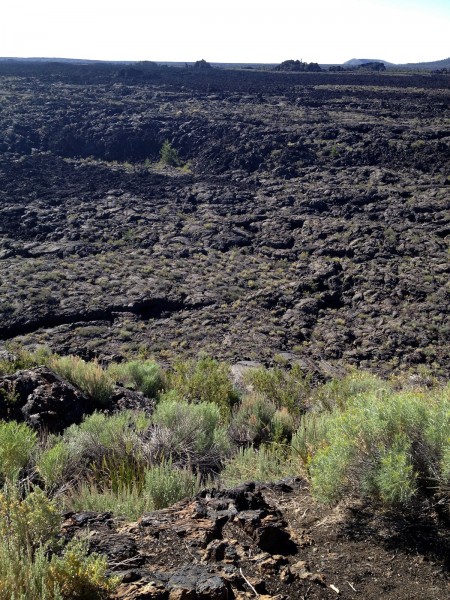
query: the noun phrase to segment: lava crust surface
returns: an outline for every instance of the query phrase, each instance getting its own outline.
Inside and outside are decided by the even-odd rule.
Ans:
[[[445,600],[449,594],[448,563],[450,538],[448,529],[431,509],[413,516],[384,514],[370,506],[349,500],[333,509],[318,506],[310,497],[305,481],[294,480],[270,485],[245,484],[232,490],[206,490],[193,499],[183,501],[167,509],[146,514],[134,524],[112,518],[111,513],[68,513],[62,527],[67,538],[89,532],[91,548],[106,555],[111,573],[121,576],[122,582],[114,598],[118,600],[207,600],[245,600],[253,598],[264,600],[323,600],[336,598],[377,600],[382,597],[392,600]],[[267,540],[277,541],[271,546]]]
[[[448,377],[449,368],[450,104],[449,78],[444,76],[292,74],[227,71],[196,75],[185,69],[164,69],[147,74],[126,70],[85,71],[53,66],[38,72],[0,67],[0,268],[0,340],[50,345],[55,351],[91,356],[132,353],[144,348],[162,361],[205,351],[221,359],[271,361],[276,353],[320,371],[351,364],[386,372],[425,365]],[[158,164],[160,147],[167,138],[185,166],[175,167]]]

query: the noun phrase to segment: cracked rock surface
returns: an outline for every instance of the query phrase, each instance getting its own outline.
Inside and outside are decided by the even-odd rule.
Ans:
[[[107,554],[110,571],[122,579],[115,598],[123,600],[152,599],[156,600],[179,599],[202,600],[212,598],[219,600],[257,598],[277,600],[292,600],[305,597],[314,600],[333,598],[355,599],[361,597],[376,600],[385,595],[398,600],[432,598],[444,600],[448,595],[448,553],[450,541],[448,531],[441,527],[439,539],[435,534],[439,519],[432,511],[412,517],[393,517],[373,510],[370,506],[357,505],[350,500],[332,509],[319,506],[312,501],[305,483],[298,479],[267,485],[249,483],[230,490],[206,490],[193,499],[182,501],[170,508],[146,514],[134,524],[112,518],[110,513],[67,513],[62,533],[67,538],[88,531],[91,549]]]
[[[450,90],[447,76],[348,75],[217,72],[202,76],[168,68],[139,78],[134,73],[59,70],[28,73],[0,67],[2,110],[0,116],[0,339],[48,345],[60,353],[77,353],[86,357],[133,353],[142,348],[164,361],[204,350],[221,359],[270,362],[277,353],[312,370],[326,372],[329,367],[350,364],[387,372],[427,365],[444,375],[449,375],[449,322]],[[185,169],[158,165],[159,149],[166,138],[178,152]]]

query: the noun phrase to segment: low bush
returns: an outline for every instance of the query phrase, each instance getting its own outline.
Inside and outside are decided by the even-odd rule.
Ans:
[[[98,485],[105,486],[109,486],[114,493],[120,493],[124,491],[131,491],[135,488],[141,490],[143,486],[145,471],[147,463],[138,446],[137,448],[125,448],[107,452],[103,456],[101,462],[93,463],[89,465],[91,474],[90,479]]]
[[[171,459],[147,470],[145,480],[145,488],[144,493],[150,500],[153,511],[164,508],[184,498],[192,496],[200,489],[200,476],[193,474],[189,468],[174,468]]]
[[[134,360],[118,364],[111,364],[108,368],[107,372],[114,381],[122,384],[127,387],[141,391],[146,396],[150,398],[155,398],[163,391],[165,386],[163,374],[159,366],[156,362],[149,360],[142,361]]]
[[[180,166],[180,161],[177,150],[171,146],[170,142],[166,139],[163,144],[160,151],[161,163],[171,166]]]
[[[282,367],[276,367],[268,369],[263,367],[249,370],[244,376],[244,382],[252,388],[254,392],[260,395],[275,404],[277,409],[286,408],[291,414],[297,415],[305,411],[310,390],[310,383],[308,378],[304,376],[303,372],[298,365],[294,365],[290,370]]]
[[[388,381],[384,380],[373,374],[366,371],[352,370],[348,375],[342,378],[334,379],[319,387],[312,393],[311,398],[312,403],[316,409],[331,411],[337,408],[345,408],[346,404],[354,398],[363,394],[372,394],[373,397],[380,397],[393,392],[393,387]]]
[[[53,357],[49,363],[52,369],[56,372],[63,378],[67,380],[84,392],[95,402],[100,405],[107,403],[110,398],[113,391],[113,383],[107,372],[95,361],[87,362],[79,357],[70,355],[63,357]]]
[[[97,411],[87,416],[81,424],[77,425],[73,425],[66,429],[62,437],[64,441],[72,445],[74,449],[78,447],[83,447],[92,443],[108,448],[116,448],[122,441],[126,446],[136,442],[138,434],[146,431],[151,422],[150,417],[145,413],[141,411],[132,411],[126,410],[119,413],[108,415]]]
[[[212,402],[201,402],[197,404],[192,404],[176,398],[172,393],[157,405],[152,419],[154,424],[167,431],[165,438],[168,444],[165,448],[160,448],[162,455],[167,459],[173,458],[174,463],[183,466],[190,466],[203,472],[217,470],[230,449],[230,443],[226,427],[222,423],[222,418],[218,405]],[[159,439],[163,439],[161,433]]]
[[[81,482],[67,493],[63,499],[65,509],[77,512],[84,511],[107,512],[112,512],[116,515],[125,517],[131,520],[136,520],[144,513],[152,510],[153,506],[149,497],[142,492],[143,486],[126,487],[116,488],[114,491],[111,487],[101,486],[94,482]]]
[[[196,361],[186,361],[176,363],[173,370],[168,376],[170,388],[176,391],[179,396],[193,403],[203,402],[216,404],[220,409],[223,419],[229,419],[231,409],[239,400],[239,396],[232,383],[228,365],[218,362],[210,357],[202,357]]]
[[[0,376],[14,373],[20,370],[29,369],[38,366],[48,364],[51,359],[52,355],[51,351],[45,346],[39,346],[33,351],[31,351],[19,344],[7,344],[7,350],[8,354],[6,358],[0,358]]]
[[[289,447],[278,444],[261,445],[258,449],[250,447],[250,448],[241,449],[234,457],[226,462],[224,470],[222,471],[220,479],[224,486],[233,486],[246,481],[275,481],[290,476],[298,474],[297,465],[292,461]]]
[[[55,491],[74,475],[72,458],[68,446],[62,441],[50,441],[49,445],[41,450],[36,459],[36,465],[37,471],[43,482],[47,491]]]
[[[15,481],[19,478],[20,473],[30,462],[35,450],[37,446],[37,434],[29,427],[23,423],[18,423],[14,421],[8,422],[0,422],[0,476],[7,481]]]
[[[271,426],[272,438],[275,443],[290,443],[294,432],[296,423],[294,418],[285,407],[276,411],[273,416],[271,422]]]
[[[61,517],[59,509],[55,502],[48,499],[44,491],[37,487],[23,498],[15,484],[9,484],[4,486],[0,494],[0,539],[18,547],[28,549],[33,552],[38,546],[43,545],[47,547],[54,545],[61,521]]]
[[[381,451],[378,466],[374,474],[374,479],[369,488],[375,489],[383,502],[390,505],[401,504],[406,505],[415,494],[417,490],[417,483],[416,479],[418,474],[414,469],[411,459],[411,442],[406,435],[400,433],[395,436],[390,447]]]
[[[49,561],[44,547],[40,547],[31,555],[18,545],[12,544],[10,540],[0,540],[0,597],[5,599],[24,600],[65,600],[58,586],[54,584],[50,575]]]
[[[414,391],[379,394],[375,392],[357,395],[345,402],[345,408],[331,412],[322,424],[323,439],[317,439],[312,432],[302,432],[303,448],[310,442],[308,467],[314,495],[324,502],[334,502],[346,494],[356,493],[373,497],[391,505],[404,505],[421,493],[429,494],[445,489],[447,478],[446,464],[450,437],[450,393],[448,388],[434,391]],[[315,425],[312,419],[306,425],[306,429]]]
[[[50,561],[48,582],[54,589],[58,589],[61,597],[68,600],[107,600],[115,590],[120,582],[120,578],[107,575],[107,561],[106,557],[94,552],[88,554],[89,544],[87,539],[78,539],[74,538],[67,545],[60,556],[54,555]]]
[[[95,554],[87,555],[87,542],[78,540],[70,542],[59,557],[57,553],[58,549],[57,535],[59,531],[61,520],[59,508],[54,501],[48,499],[43,491],[36,487],[24,499],[15,486],[9,485],[0,492],[0,597],[5,599],[26,600],[104,600],[114,591],[118,583],[117,579],[108,578],[106,574],[107,566],[105,558]]]
[[[22,600],[107,600],[118,586],[118,579],[107,575],[107,559],[95,553],[87,554],[88,543],[81,540],[71,540],[63,551],[61,556],[54,554],[50,560],[45,547],[41,545],[32,553],[10,541],[0,540],[0,597],[5,599]]]
[[[230,427],[230,434],[232,439],[239,445],[254,445],[258,446],[262,443],[270,441],[272,437],[272,421],[276,412],[276,408],[274,403],[261,395],[253,394],[245,396],[239,406],[234,411]]]
[[[326,440],[327,428],[330,417],[329,413],[321,413],[309,412],[301,416],[299,427],[292,436],[291,445],[293,452],[299,460],[303,468],[304,473],[307,468],[312,457],[316,454],[318,450],[326,444]]]
[[[200,476],[193,474],[189,468],[177,468],[173,465],[171,460],[163,460],[160,464],[146,469],[144,473],[144,481],[143,485],[113,489],[110,487],[98,485],[98,483],[82,483],[71,491],[65,498],[65,507],[75,511],[90,510],[100,512],[111,511],[118,515],[135,520],[144,513],[166,507],[184,498],[194,495],[200,488]]]
[[[96,412],[86,418],[80,425],[73,425],[67,429],[61,437],[61,441],[67,449],[72,465],[72,471],[77,473],[77,478],[83,480],[89,479],[91,482],[111,488],[115,491],[132,488],[137,485],[143,485],[143,473],[150,461],[144,442],[146,432],[150,424],[150,419],[144,412],[138,412],[124,411],[110,416]]]

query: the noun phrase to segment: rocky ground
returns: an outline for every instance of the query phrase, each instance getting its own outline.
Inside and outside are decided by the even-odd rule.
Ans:
[[[0,347],[16,342],[49,345],[54,351],[104,358],[141,352],[164,362],[203,351],[232,362],[249,360],[270,363],[276,354],[327,376],[350,364],[383,372],[425,368],[449,377],[450,93],[449,76],[290,74],[239,71],[198,73],[187,69],[132,69],[0,65]],[[449,529],[437,505],[417,514],[391,515],[351,500],[333,509],[314,504],[302,480],[273,485],[248,485],[236,490],[205,492],[174,507],[147,515],[131,525],[108,514],[67,514],[63,532],[69,537],[88,528],[93,548],[107,553],[110,569],[123,575],[117,598],[189,600],[263,597],[307,599],[344,598],[442,600],[448,596]],[[63,409],[68,423],[80,420],[85,397],[44,367],[21,377],[16,406],[0,402],[0,417],[13,418],[15,409],[29,423],[39,426],[40,414],[52,431],[67,424],[50,420]],[[160,148],[167,138],[180,155],[179,167],[158,164]],[[140,406],[141,398],[118,389],[115,407]],[[13,376],[3,378],[3,390],[9,387]]]
[[[255,598],[266,600],[323,600],[333,598],[379,600],[445,600],[449,597],[450,535],[448,502],[421,499],[403,511],[384,507],[349,497],[335,507],[321,506],[311,498],[307,482],[298,477],[274,483],[247,483],[233,489],[205,489],[194,498],[184,500],[168,508],[145,514],[131,523],[113,513],[73,512],[65,513],[61,534],[67,540],[75,536],[88,536],[91,551],[99,552],[107,557],[109,573],[120,577],[120,584],[113,598],[121,600],[244,600]],[[19,372],[0,378],[0,418],[25,422],[36,429],[56,433],[90,413],[95,406],[84,394],[45,366]],[[152,413],[153,403],[141,393],[117,387],[107,406],[109,412],[130,408],[140,408]],[[9,400],[14,392],[14,403]]]
[[[114,598],[120,600],[244,600],[252,598],[267,600],[321,600],[333,598],[379,600],[444,600],[449,597],[450,535],[448,501],[422,497],[406,509],[391,509],[349,497],[334,507],[320,505],[312,499],[307,482],[298,477],[274,483],[247,483],[233,489],[205,489],[194,498],[184,500],[166,509],[144,514],[135,522],[131,523],[113,513],[73,512],[65,513],[61,534],[67,540],[75,536],[88,536],[91,551],[99,552],[107,557],[109,573],[119,577],[120,583]],[[0,378],[0,419],[24,421],[37,430],[57,433],[91,413],[95,406],[90,399],[47,367],[37,367]],[[154,403],[141,393],[118,387],[105,407],[110,413],[132,407],[152,412]]]
[[[296,480],[268,485],[247,484],[233,490],[205,491],[194,499],[183,501],[171,508],[147,514],[134,524],[117,521],[108,513],[68,513],[62,529],[67,537],[89,531],[92,549],[107,554],[111,572],[119,574],[123,581],[115,597],[122,600],[176,600],[241,600],[255,598],[278,600],[296,599],[321,600],[333,598],[379,600],[445,600],[449,594],[448,564],[450,536],[434,512],[419,516],[394,516],[375,512],[372,507],[350,502],[333,509],[319,507],[311,500],[305,482]]]
[[[373,76],[297,75],[237,72],[228,76],[202,76],[170,79],[170,68],[146,79],[120,74],[81,82],[69,74],[38,75],[2,73],[0,95],[0,219],[0,337],[49,345],[58,351],[94,356],[146,351],[163,360],[204,350],[218,357],[270,361],[277,352],[323,371],[330,364],[351,364],[388,371],[425,364],[448,375],[450,328],[448,318],[449,287],[450,94],[448,76]],[[184,168],[158,166],[159,151],[165,138],[177,149]]]

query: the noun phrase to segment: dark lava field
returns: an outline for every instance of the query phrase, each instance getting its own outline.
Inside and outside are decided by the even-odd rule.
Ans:
[[[163,362],[205,351],[218,359],[271,362],[277,354],[324,375],[349,364],[385,372],[426,368],[446,377],[450,374],[449,272],[450,206],[450,76],[437,75],[353,74],[294,74],[210,69],[78,67],[56,65],[16,67],[4,63],[0,69],[0,347],[18,341],[29,346],[44,344],[59,352],[101,357],[146,353]],[[160,150],[166,139],[179,154],[179,167],[161,163]]]

